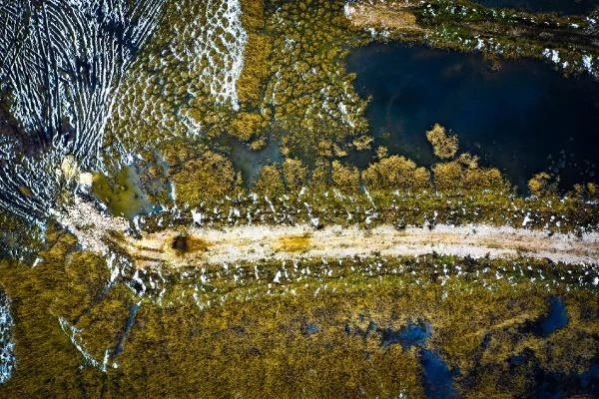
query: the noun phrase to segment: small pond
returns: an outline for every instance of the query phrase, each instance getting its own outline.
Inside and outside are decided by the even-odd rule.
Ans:
[[[459,135],[461,150],[468,151],[480,156],[483,165],[493,165],[502,170],[515,184],[524,189],[529,178],[536,173],[547,170],[560,173],[563,188],[578,182],[593,179],[599,172],[599,83],[588,76],[566,78],[542,61],[523,60],[503,62],[501,71],[491,72],[480,54],[466,54],[394,43],[390,44],[374,44],[353,50],[347,58],[348,70],[357,74],[355,85],[361,97],[373,97],[366,113],[376,145],[385,145],[392,153],[405,155],[426,166],[435,162],[430,145],[426,140],[425,132],[438,122]],[[352,161],[364,168],[371,160],[370,156],[361,155],[352,157]]]

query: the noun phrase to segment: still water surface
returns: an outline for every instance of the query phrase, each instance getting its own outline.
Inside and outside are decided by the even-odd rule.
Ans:
[[[489,7],[511,8],[527,10],[537,12],[556,12],[562,14],[587,14],[599,6],[599,0],[472,0],[476,3]]]
[[[355,84],[360,96],[372,98],[366,113],[376,145],[385,145],[392,153],[405,155],[426,166],[435,162],[431,148],[424,134],[437,122],[459,135],[461,149],[480,156],[483,165],[492,165],[501,169],[516,184],[524,190],[527,181],[533,174],[547,170],[560,173],[563,187],[570,187],[576,182],[595,179],[599,171],[599,83],[588,76],[565,78],[550,65],[539,61],[523,60],[504,62],[501,71],[491,72],[480,54],[466,54],[399,44],[374,44],[353,50],[347,58],[347,68],[358,75]],[[365,155],[352,160],[363,167],[371,160]]]

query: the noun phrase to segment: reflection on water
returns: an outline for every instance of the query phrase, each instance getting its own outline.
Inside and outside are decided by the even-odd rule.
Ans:
[[[526,60],[504,62],[500,72],[490,72],[480,54],[464,54],[398,44],[374,44],[353,50],[347,60],[348,70],[357,73],[356,88],[363,97],[373,96],[366,113],[377,144],[387,146],[391,153],[403,154],[426,166],[435,162],[431,147],[425,137],[425,132],[437,122],[458,133],[462,150],[471,152],[481,156],[483,163],[499,167],[521,188],[525,188],[527,180],[534,174],[544,170],[559,171],[564,188],[577,182],[591,179],[598,174],[599,149],[599,83],[586,76],[566,79],[542,62]],[[355,161],[363,168],[370,160],[363,158]]]

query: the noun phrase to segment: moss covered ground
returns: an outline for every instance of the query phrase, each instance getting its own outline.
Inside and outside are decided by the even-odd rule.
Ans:
[[[439,354],[452,373],[452,388],[464,397],[519,397],[542,390],[539,374],[563,375],[555,387],[564,393],[592,396],[588,386],[572,384],[587,373],[592,363],[598,360],[599,311],[596,285],[597,271],[590,266],[557,264],[523,259],[515,261],[463,259],[448,257],[346,259],[335,264],[324,260],[306,260],[292,264],[265,262],[205,270],[191,269],[182,273],[161,275],[168,290],[140,298],[122,280],[109,284],[109,273],[103,258],[78,250],[73,236],[50,230],[48,239],[54,244],[41,254],[43,261],[35,267],[8,261],[1,262],[0,286],[13,300],[17,368],[13,378],[0,389],[1,397],[233,397],[395,397],[401,394],[411,397],[424,397],[426,388],[421,349],[385,341],[389,331],[398,331],[411,323],[430,323],[431,336],[421,347]],[[535,333],[534,325],[548,316],[552,296],[561,298],[568,322],[546,335]],[[131,326],[125,330],[132,305],[140,306]],[[71,342],[71,326],[79,332],[74,338],[81,351]],[[92,365],[105,361],[105,372]],[[65,320],[69,327],[62,329],[59,320]],[[114,351],[119,342],[123,351]]]

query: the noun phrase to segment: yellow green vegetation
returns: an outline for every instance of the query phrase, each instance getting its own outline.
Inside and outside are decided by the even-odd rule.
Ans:
[[[171,178],[175,185],[176,189],[177,200],[181,203],[186,203],[192,205],[196,205],[209,198],[221,198],[227,195],[232,195],[238,184],[238,176],[234,170],[230,160],[219,154],[208,152],[202,155],[196,156],[185,151],[182,151],[169,158],[171,165]]]
[[[434,181],[437,189],[444,191],[454,191],[459,190],[472,191],[483,190],[493,188],[509,192],[511,188],[510,183],[504,178],[499,170],[495,168],[473,168],[459,160],[449,162],[440,163],[433,166]]]
[[[263,0],[242,0],[242,6],[243,12],[242,19],[242,23],[248,34],[248,38],[244,54],[244,67],[236,86],[241,103],[249,107],[254,107],[259,106],[263,93],[265,80],[268,76],[269,72],[270,58],[272,50],[272,37],[267,34],[266,30],[266,20]]]
[[[396,189],[404,191],[415,191],[430,188],[431,184],[430,175],[429,171],[422,167],[417,167],[413,161],[401,156],[394,155],[389,157],[384,157],[379,161],[370,165],[363,173],[363,178],[366,185],[369,189],[376,190],[391,190]]]
[[[433,128],[426,132],[426,137],[433,147],[435,156],[441,159],[448,159],[454,157],[458,150],[458,140],[457,135],[448,135],[444,127],[436,123]]]
[[[557,182],[553,176],[546,172],[542,172],[533,176],[528,182],[528,188],[533,195],[537,196],[541,196],[545,194],[557,192]]]
[[[231,127],[231,134],[243,141],[248,141],[252,139],[262,127],[263,129],[268,122],[260,114],[243,112],[238,114],[232,122]]]
[[[4,210],[0,210],[0,226],[3,226],[0,230],[0,259],[9,258],[30,259],[34,257],[45,235],[40,226],[33,225],[19,217]]]
[[[149,210],[150,205],[144,194],[139,186],[139,179],[136,173],[132,168],[126,166],[121,169],[113,181],[100,172],[93,176],[92,191],[97,198],[106,205],[113,215],[122,216],[130,218],[142,212]]]
[[[341,49],[357,43],[356,35],[348,30],[347,21],[343,15],[343,2],[332,2],[321,0],[308,0],[300,2],[285,2],[273,5],[274,13],[267,18],[266,31],[272,38],[272,57],[262,108],[271,108],[276,121],[275,126],[284,132],[281,152],[308,160],[321,143],[327,141],[343,150],[348,138],[366,132],[367,123],[362,114],[366,102],[359,98],[355,92],[352,84],[354,77],[346,72],[343,63],[347,51]]]
[[[403,348],[399,343],[383,345],[385,330],[397,331],[411,322],[423,321],[431,325],[431,337],[420,345],[439,354],[450,371],[455,370],[452,387],[464,397],[520,397],[534,391],[537,373],[559,373],[575,377],[588,370],[599,349],[595,338],[599,332],[597,291],[592,286],[597,271],[585,266],[574,268],[542,261],[516,261],[459,259],[446,257],[349,259],[339,262],[304,260],[293,265],[271,262],[220,267],[205,271],[190,269],[184,273],[164,276],[169,288],[159,301],[146,297],[127,331],[131,307],[140,300],[120,281],[108,285],[109,272],[101,258],[78,250],[74,238],[50,227],[47,250],[41,253],[42,262],[34,268],[16,262],[0,261],[0,287],[12,298],[18,366],[12,378],[0,388],[0,396],[15,398],[48,397],[162,397],[183,396],[228,397],[239,395],[264,398],[327,397],[392,397],[401,393],[410,397],[424,397],[422,364],[418,347]],[[529,325],[545,318],[551,296],[562,298],[569,322],[544,337],[530,331]],[[88,364],[58,323],[59,317],[79,331],[75,341],[101,365],[107,353],[106,373]],[[510,359],[523,355],[526,361],[516,366]],[[308,238],[298,237],[298,244]]]
[[[267,165],[261,169],[258,179],[255,186],[256,191],[263,194],[268,196],[275,197],[283,194],[285,189],[280,169],[277,165]]]
[[[343,2],[308,0],[300,2],[242,1],[238,21],[223,9],[229,7],[225,2],[199,2],[186,0],[165,5],[163,21],[146,49],[142,52],[122,88],[107,133],[105,153],[114,158],[122,157],[122,146],[142,157],[142,162],[149,162],[158,156],[165,159],[169,177],[174,184],[178,203],[195,204],[199,199],[197,192],[188,186],[200,157],[212,158],[212,154],[228,154],[231,138],[244,142],[252,150],[262,150],[271,138],[281,142],[281,152],[285,157],[302,161],[312,169],[318,158],[344,158],[351,148],[367,149],[372,138],[366,137],[367,123],[362,114],[367,102],[359,98],[353,87],[354,76],[346,72],[343,61],[350,47],[364,42],[362,36],[348,29],[348,22],[343,14]],[[171,205],[164,189],[159,193],[147,193],[150,198],[161,204]],[[236,65],[242,68],[237,80],[226,74],[235,70]],[[194,157],[172,155],[193,148]],[[208,189],[202,195],[214,197],[218,190]],[[284,184],[295,188],[299,182],[292,178]],[[223,187],[229,187],[229,179],[225,175]],[[240,57],[234,58],[239,48],[243,50]],[[187,167],[182,162],[192,162]]]
[[[298,192],[307,182],[307,169],[300,160],[290,158],[286,158],[282,165],[284,177],[287,189],[291,192]]]
[[[354,193],[358,192],[360,183],[360,174],[359,170],[355,167],[345,165],[340,162],[336,160],[332,162],[331,177],[333,186],[345,193]]]

